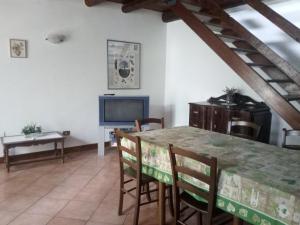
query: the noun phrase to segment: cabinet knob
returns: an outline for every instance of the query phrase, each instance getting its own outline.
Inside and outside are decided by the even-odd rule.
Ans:
[[[217,127],[215,123],[213,126],[214,129]]]
[[[198,125],[197,124],[193,124],[194,127],[198,127]]]
[[[219,113],[215,110],[214,113],[216,115]]]
[[[193,111],[193,114],[199,114],[199,112],[197,111]]]

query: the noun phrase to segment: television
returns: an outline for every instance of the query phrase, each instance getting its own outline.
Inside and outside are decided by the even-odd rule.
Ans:
[[[130,125],[134,125],[134,121],[137,119],[143,119],[149,117],[149,96],[99,96],[99,122],[100,126],[111,126]]]

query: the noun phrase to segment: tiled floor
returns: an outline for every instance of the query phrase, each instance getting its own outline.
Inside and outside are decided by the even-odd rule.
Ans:
[[[96,151],[88,151],[80,153],[67,154],[65,164],[55,161],[49,161],[15,167],[11,167],[11,171],[8,175],[3,167],[0,172],[0,225],[77,225],[128,225],[132,224],[132,210],[121,216],[117,216],[119,181],[119,168],[117,156],[116,152],[111,152],[102,159],[98,158]],[[141,225],[157,225],[157,206],[154,202],[153,204],[141,207],[140,222]],[[129,206],[132,201],[130,198],[125,198],[125,208]],[[170,215],[168,219],[170,222]]]

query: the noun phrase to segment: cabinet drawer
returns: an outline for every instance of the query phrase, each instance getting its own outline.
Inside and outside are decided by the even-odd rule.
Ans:
[[[195,127],[204,129],[205,128],[204,124],[205,124],[206,117],[206,113],[205,107],[198,105],[196,105],[190,104],[190,110],[189,125]]]
[[[190,105],[190,118],[198,118],[200,114],[200,110],[201,111],[199,106],[194,105]]]

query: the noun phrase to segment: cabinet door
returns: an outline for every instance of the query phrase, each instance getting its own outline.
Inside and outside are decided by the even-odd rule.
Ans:
[[[210,107],[207,114],[208,115],[208,119],[206,125],[207,126],[209,126],[209,130],[211,130],[217,132],[221,132],[222,130],[222,118],[223,120],[222,111],[223,111],[222,108],[218,107]]]

